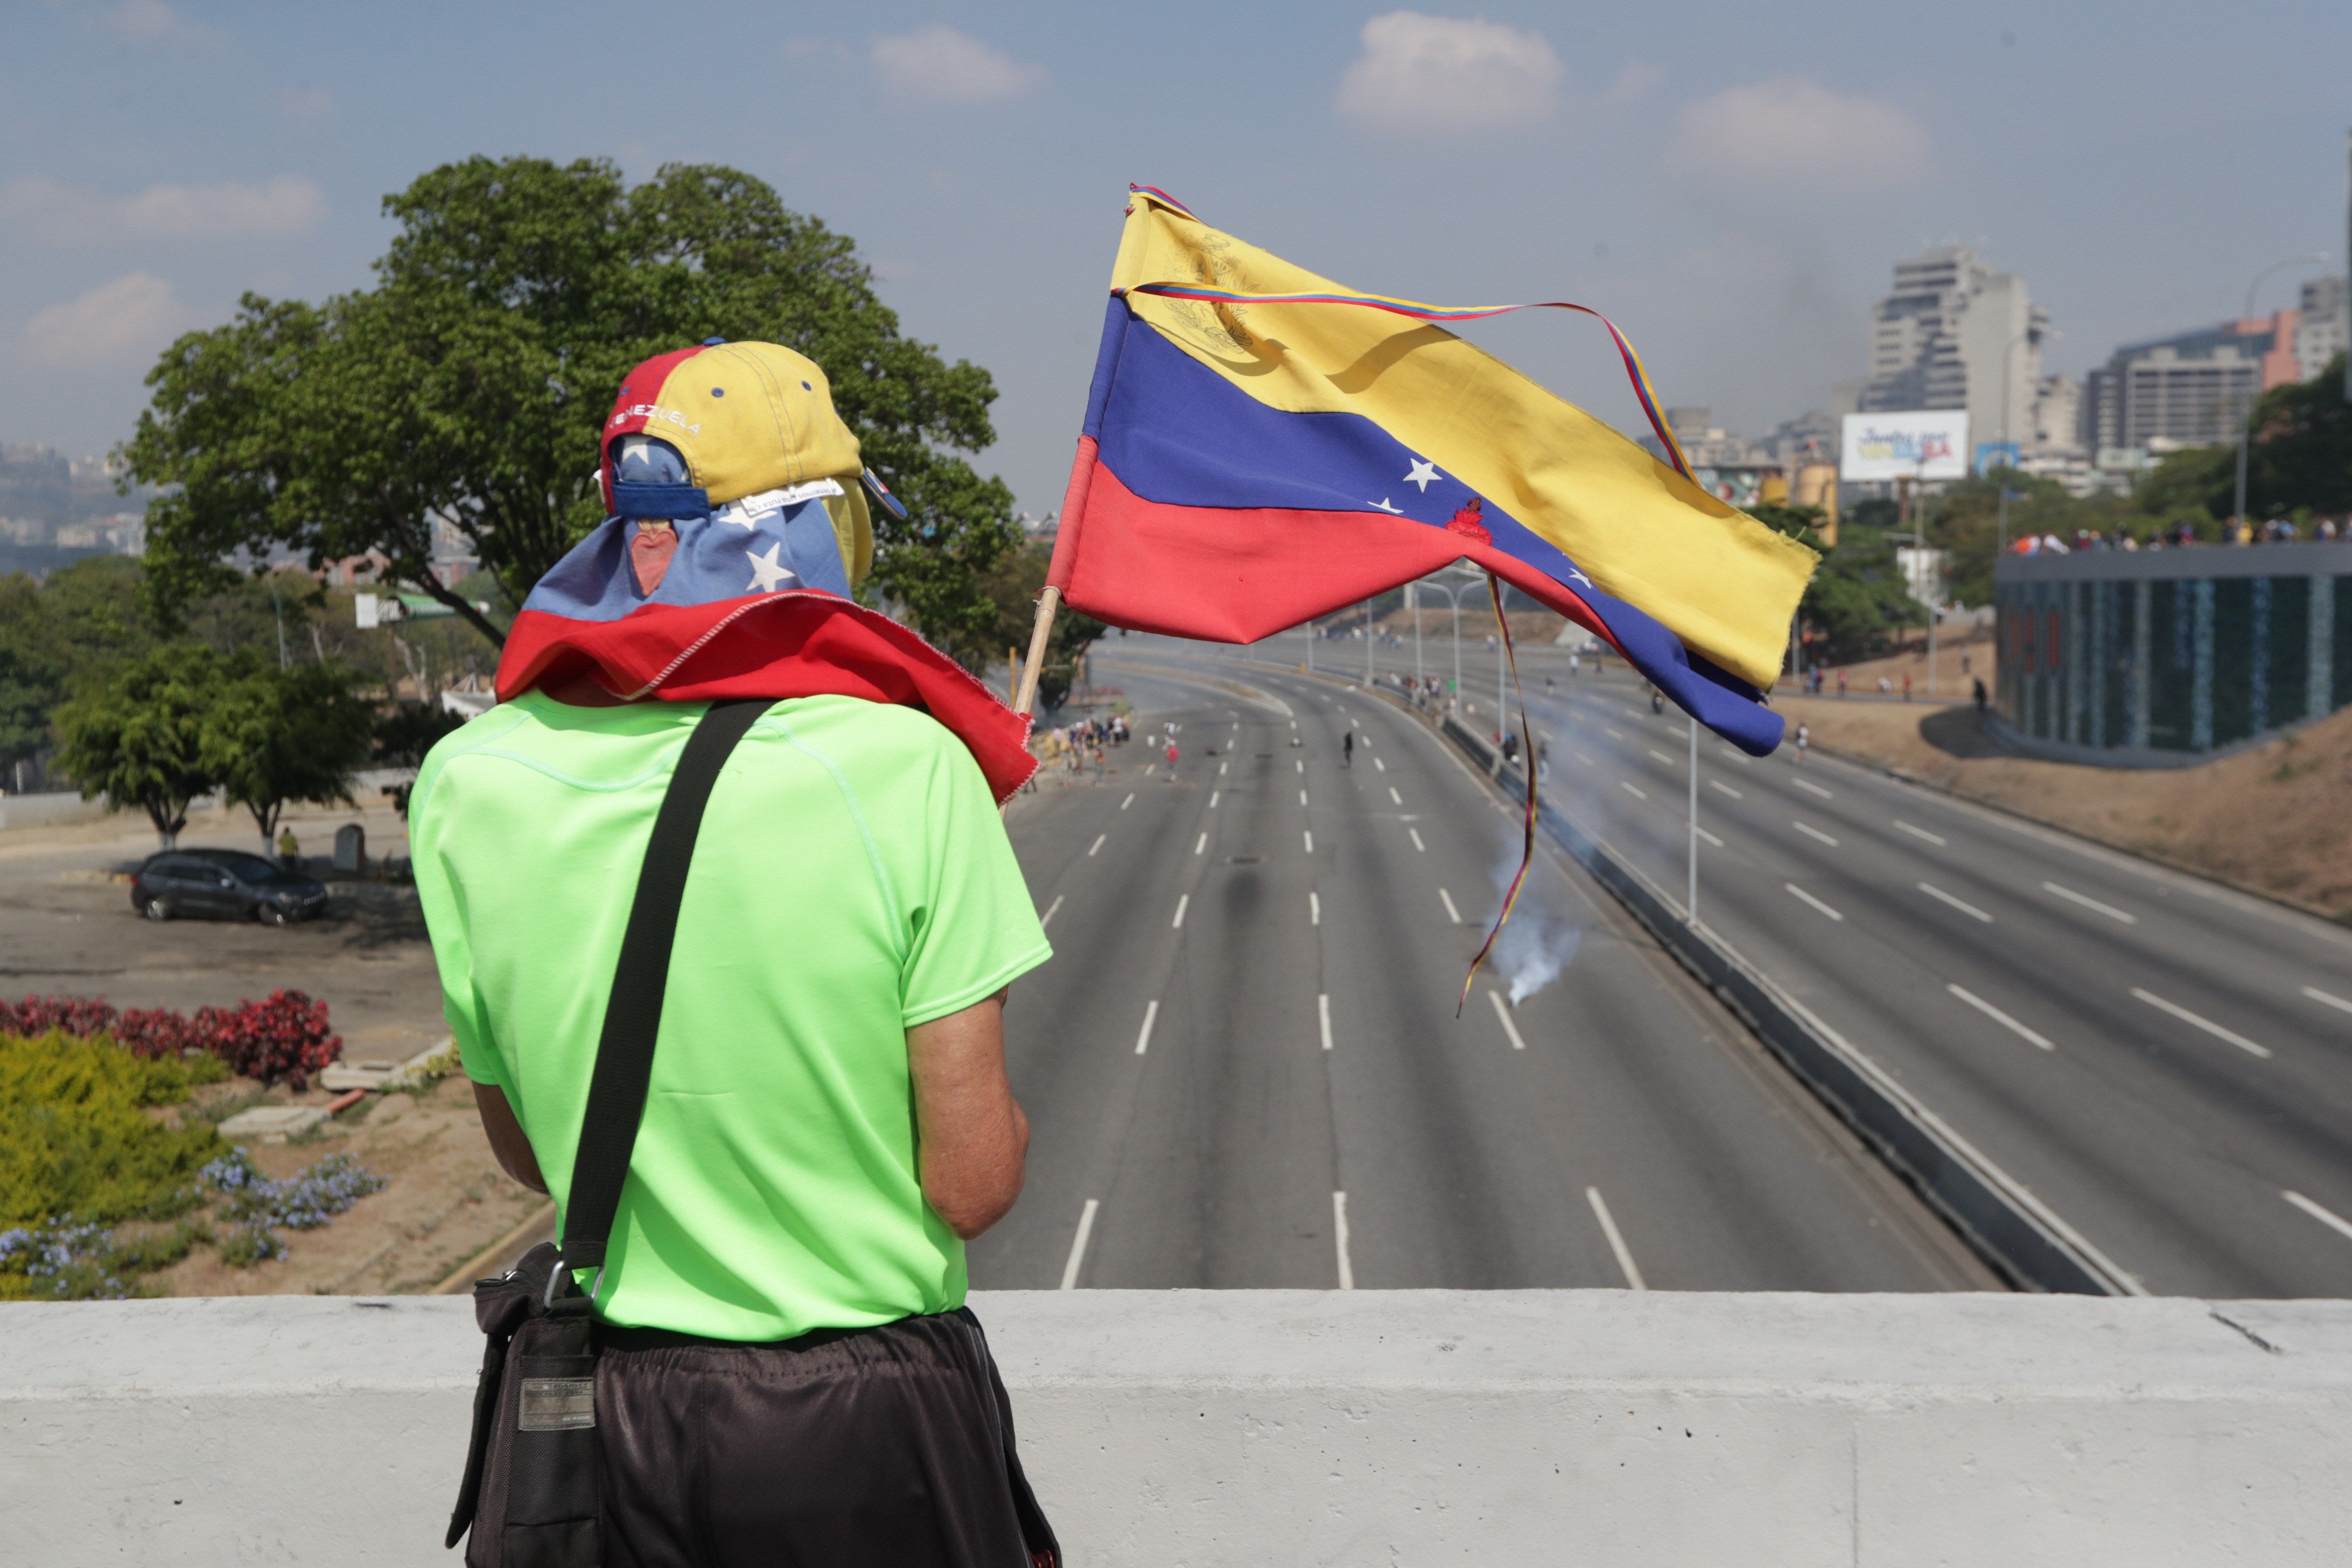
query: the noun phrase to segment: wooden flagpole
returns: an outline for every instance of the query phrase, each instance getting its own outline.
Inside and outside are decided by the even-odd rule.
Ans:
[[[1016,713],[1027,713],[1034,702],[1038,686],[1045,655],[1061,596],[1058,587],[1047,585],[1040,596],[1031,641],[1013,706]]]

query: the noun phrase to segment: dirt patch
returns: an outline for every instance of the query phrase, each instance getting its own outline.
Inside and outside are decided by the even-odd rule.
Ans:
[[[2247,752],[2190,768],[2142,771],[2098,768],[2001,755],[1982,734],[1974,710],[1785,697],[1775,703],[1792,724],[1804,721],[1818,747],[1906,772],[1967,796],[2018,812],[2105,843],[2151,855],[2340,918],[2352,918],[2352,816],[2345,805],[2352,780],[2352,711],[2346,711]]]
[[[271,1179],[284,1180],[333,1152],[344,1152],[388,1183],[320,1229],[281,1231],[287,1256],[243,1268],[230,1267],[212,1248],[200,1247],[181,1262],[148,1278],[163,1294],[187,1296],[304,1293],[371,1295],[426,1291],[459,1265],[536,1212],[547,1201],[500,1173],[479,1125],[467,1080],[451,1076],[419,1093],[376,1094],[311,1138],[288,1144],[245,1144],[253,1163]],[[271,1102],[322,1103],[331,1098],[320,1090],[295,1097],[279,1089],[265,1097]],[[255,1099],[247,1083],[239,1098]]]

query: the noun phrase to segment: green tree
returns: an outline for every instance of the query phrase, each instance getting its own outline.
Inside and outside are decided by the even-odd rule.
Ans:
[[[353,672],[331,663],[294,664],[282,668],[246,656],[232,663],[230,677],[218,687],[202,721],[202,756],[226,800],[246,806],[256,823],[265,855],[271,853],[278,820],[289,802],[352,804],[351,775],[371,754],[375,720],[373,706],[356,694]]]
[[[1026,657],[1034,628],[1037,601],[1044,588],[1052,553],[1051,543],[1041,542],[1027,544],[1004,555],[976,580],[994,611],[987,630],[977,637],[963,636],[945,640],[943,648],[975,671],[984,669],[992,659],[1012,655],[1015,669]],[[1058,609],[1040,671],[1039,699],[1047,710],[1059,705],[1069,693],[1086,649],[1104,634],[1104,625],[1064,605]]]
[[[2286,384],[2261,395],[2251,413],[2246,510],[2254,519],[2281,518],[2303,510],[2336,515],[2352,512],[2352,404],[2345,396],[2345,360],[2340,356],[2313,380]],[[2144,479],[2134,499],[2141,510],[2159,518],[2196,511],[2214,521],[2231,517],[2236,504],[2237,447],[2233,442],[2170,454]]]
[[[1815,657],[1843,662],[1886,650],[1896,628],[1925,625],[1927,608],[1912,596],[1895,560],[1895,544],[1909,544],[1908,537],[1843,521],[1839,546],[1825,554],[1801,602],[1801,621],[1814,633]]]
[[[934,639],[978,639],[998,614],[977,581],[1016,542],[1007,489],[958,457],[991,443],[988,373],[901,335],[851,240],[786,207],[766,184],[728,168],[671,165],[632,189],[610,163],[474,158],[432,170],[384,204],[399,230],[375,266],[376,286],[315,305],[247,296],[230,323],[181,338],[149,374],[152,401],[121,453],[128,480],[170,487],[149,509],[149,557],[156,605],[169,610],[222,584],[231,561],[285,549],[323,562],[377,552],[388,576],[443,601],[496,644],[501,628],[430,572],[434,520],[454,526],[514,604],[602,515],[594,475],[601,423],[624,373],[646,357],[711,336],[782,342],[822,363],[866,460],[911,510],[905,525],[878,516],[875,587]]]
[[[52,719],[59,746],[53,764],[89,799],[104,795],[117,808],[136,805],[147,812],[165,849],[174,847],[191,803],[218,784],[204,745],[206,720],[223,688],[245,667],[198,645],[155,647],[58,708]]]

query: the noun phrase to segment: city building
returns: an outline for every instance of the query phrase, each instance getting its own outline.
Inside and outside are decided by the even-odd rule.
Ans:
[[[2252,317],[2123,346],[2085,378],[2080,416],[2081,444],[2095,453],[2118,448],[2148,450],[2154,443],[2169,442],[2180,447],[2222,444],[2231,440],[2256,395],[2304,377],[2298,361],[2301,310],[2287,307],[2268,317]]]
[[[1894,291],[1873,309],[1870,323],[1870,374],[1858,399],[1860,413],[1966,409],[1972,440],[1979,445],[2025,444],[2030,438],[2041,374],[2040,348],[2048,331],[2048,313],[2032,302],[2023,279],[1996,270],[1964,247],[1948,244],[1895,266]]]
[[[2064,374],[2042,377],[2034,390],[2032,426],[2025,444],[2027,454],[2054,458],[2082,454],[2081,426],[2082,383]]]
[[[2068,760],[2129,765],[2181,764],[2258,741],[2283,728],[2326,716],[2352,703],[2352,542],[2315,542],[2003,557],[1995,567],[1999,729],[2024,748]]]
[[[2352,299],[2347,298],[2347,278],[2339,276],[2309,280],[2302,285],[2299,321],[2294,338],[2294,353],[2300,380],[2311,380],[2321,374],[2335,357],[2352,349]]]

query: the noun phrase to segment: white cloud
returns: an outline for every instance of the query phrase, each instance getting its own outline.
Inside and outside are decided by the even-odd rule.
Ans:
[[[106,9],[100,20],[106,29],[132,45],[150,47],[175,43],[211,43],[216,41],[210,30],[186,21],[162,0],[122,0]]]
[[[284,236],[307,230],[322,216],[325,204],[319,185],[304,176],[281,175],[260,184],[160,184],[123,197],[74,187],[45,176],[28,176],[0,186],[0,223],[39,239],[54,242],[168,238],[173,239]]]
[[[1047,79],[1043,66],[1019,63],[994,47],[945,25],[935,25],[901,36],[874,37],[870,42],[869,61],[884,87],[898,95],[950,104],[976,104],[1013,99],[1024,94]]]
[[[74,300],[43,309],[29,320],[23,333],[30,358],[51,367],[114,363],[153,354],[172,338],[184,316],[172,284],[142,270],[96,288]]]
[[[1932,161],[1932,145],[1924,126],[1901,110],[1873,99],[1843,97],[1801,79],[1783,78],[1726,90],[1685,109],[1669,148],[1670,160],[1691,173],[1738,181],[1802,175],[1839,179],[1854,187],[1892,184],[1924,172]]]
[[[1553,113],[1563,67],[1543,36],[1478,19],[1436,17],[1403,9],[1373,18],[1360,29],[1361,53],[1344,74],[1334,106],[1341,115],[1370,130],[1392,133],[1479,131],[1541,122]]]

